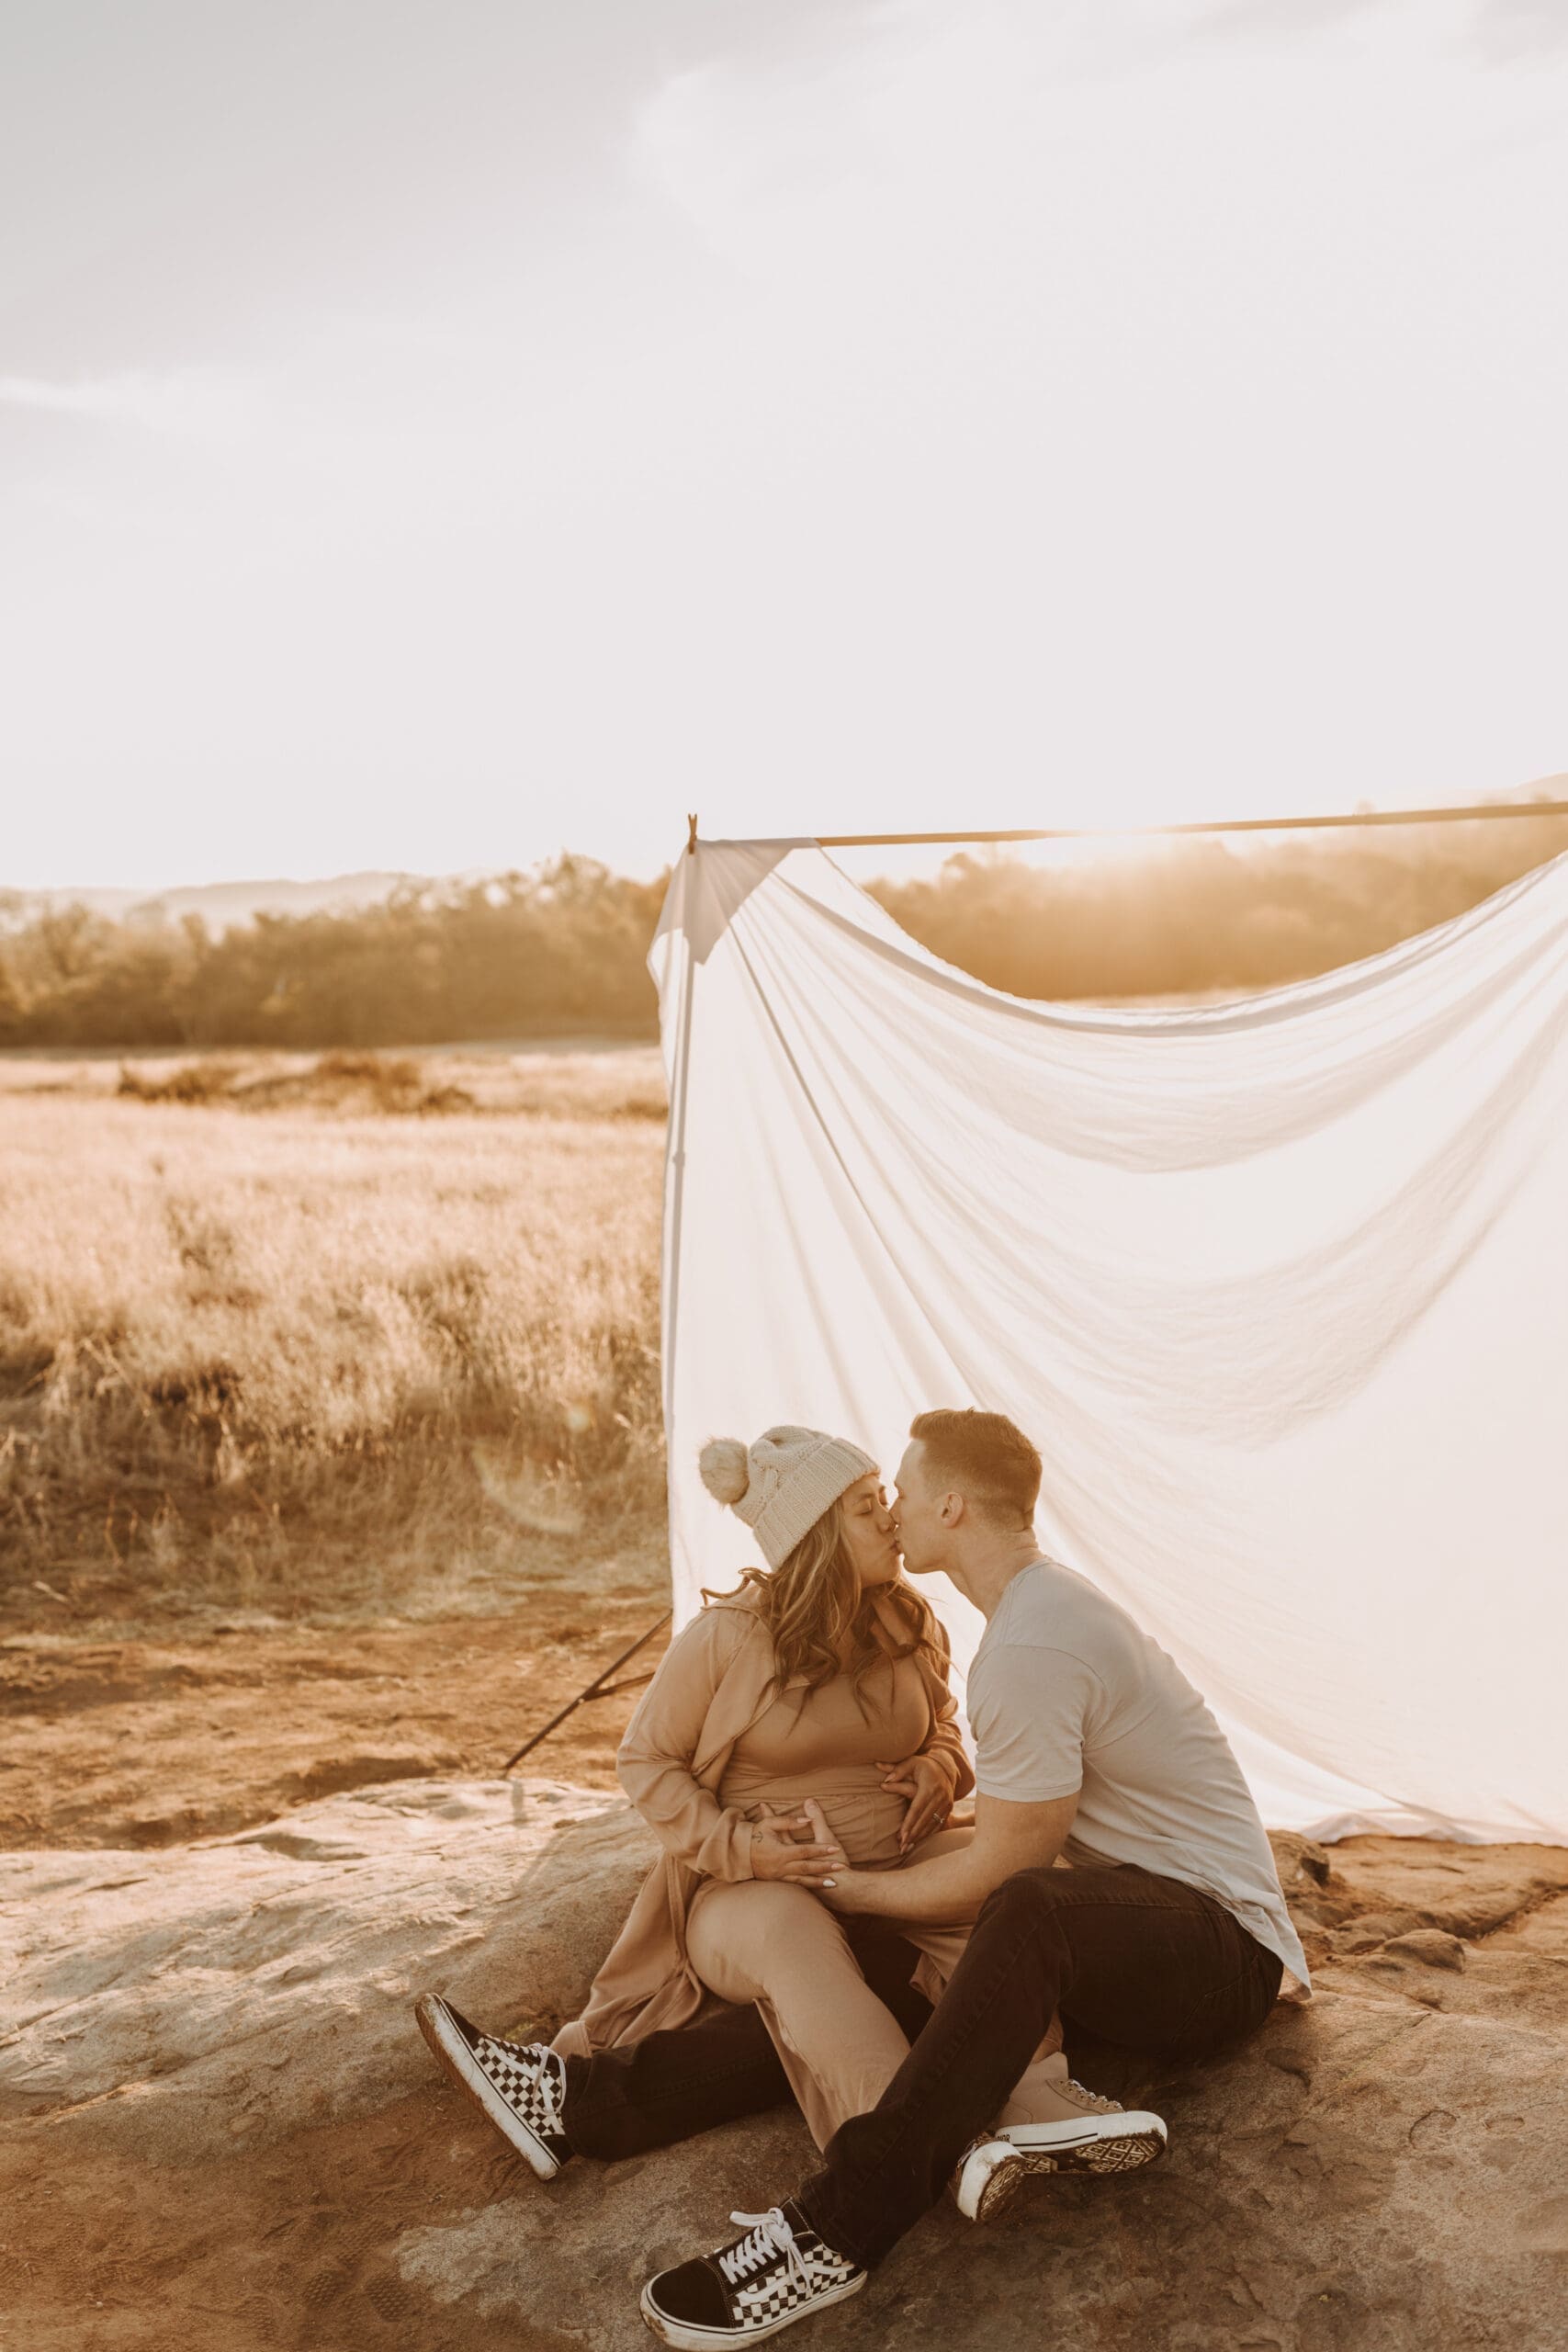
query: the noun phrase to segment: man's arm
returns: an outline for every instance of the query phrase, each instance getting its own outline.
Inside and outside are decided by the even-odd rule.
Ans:
[[[940,1923],[972,1920],[987,1894],[1018,1871],[1052,1865],[1070,1830],[1079,1799],[1076,1793],[1045,1802],[1022,1804],[981,1794],[976,1798],[976,1835],[966,1846],[906,1868],[878,1871],[835,1868],[830,1888],[818,1883],[817,1890],[830,1908],[845,1913]],[[811,1820],[817,1844],[834,1842],[815,1800],[807,1799],[803,1809]]]

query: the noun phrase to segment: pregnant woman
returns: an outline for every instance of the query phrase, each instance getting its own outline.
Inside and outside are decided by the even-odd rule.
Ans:
[[[666,1849],[595,1983],[584,2016],[558,2037],[558,2049],[583,2052],[692,2017],[706,1994],[758,2007],[819,2146],[845,2117],[874,2106],[908,2049],[894,2016],[865,1983],[840,1923],[810,1890],[842,1858],[863,1867],[893,1868],[972,1834],[942,1828],[954,1800],[974,1784],[957,1732],[943,1632],[926,1601],[903,1580],[893,1521],[874,1463],[850,1442],[797,1428],[775,1428],[748,1449],[736,1441],[716,1441],[700,1457],[704,1484],[750,1526],[769,1567],[746,1569],[738,1592],[714,1598],[674,1644],[632,1722],[618,1755],[621,1784]],[[934,1998],[966,1941],[966,1927],[904,1927],[923,1955],[919,1988]],[[835,1846],[813,1843],[801,1808],[808,1797],[818,1802]]]

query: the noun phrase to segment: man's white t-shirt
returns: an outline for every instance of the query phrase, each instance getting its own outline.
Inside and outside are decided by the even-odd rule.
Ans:
[[[967,1710],[977,1749],[976,1780],[980,1794],[1015,1802],[1044,1802],[1077,1793],[1078,1805],[1064,1858],[1077,1865],[1131,1864],[1207,1893],[1305,1986],[1308,1968],[1284,1902],[1268,1840],[1246,1781],[1213,1715],[1171,1658],[1124,1611],[1079,1574],[1043,1558],[1013,1577],[982,1637],[967,1676]]]

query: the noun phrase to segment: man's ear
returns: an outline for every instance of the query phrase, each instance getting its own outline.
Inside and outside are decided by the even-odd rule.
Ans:
[[[953,1528],[960,1523],[964,1510],[964,1500],[961,1493],[953,1491],[943,1495],[939,1514],[943,1525]]]

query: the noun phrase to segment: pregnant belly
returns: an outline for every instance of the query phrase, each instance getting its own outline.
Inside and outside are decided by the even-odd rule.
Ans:
[[[764,1803],[776,1809],[798,1810],[806,1795],[814,1798],[850,1862],[857,1867],[874,1867],[899,1861],[898,1837],[906,1811],[906,1799],[876,1787],[829,1790],[780,1783],[761,1789],[721,1791],[721,1802],[752,1811]]]

